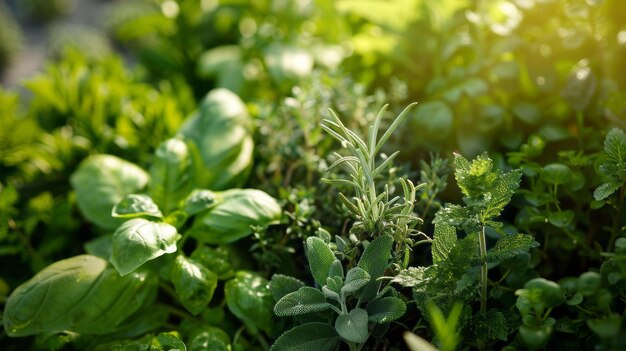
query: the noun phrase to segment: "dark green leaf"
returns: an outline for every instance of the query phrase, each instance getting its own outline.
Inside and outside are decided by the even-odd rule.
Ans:
[[[269,288],[275,301],[279,300],[284,296],[288,294],[296,291],[306,285],[303,282],[293,277],[288,276],[280,274],[274,274],[271,279],[269,284]]]
[[[402,317],[406,310],[406,304],[400,299],[396,297],[382,297],[384,298],[375,299],[369,302],[366,307],[368,315],[369,321],[380,324],[385,323],[389,323]]]
[[[175,227],[165,223],[155,222],[140,218],[136,218],[123,223],[113,234],[112,247],[111,262],[121,275],[125,275],[133,271],[148,261],[168,253],[172,253],[177,250],[176,243],[179,237]]]
[[[229,253],[225,248],[220,246],[216,247],[211,247],[203,245],[199,245],[192,253],[190,257],[204,266],[208,268],[217,275],[220,280],[230,279],[234,274],[232,266],[229,260]]]
[[[572,180],[572,173],[571,169],[567,166],[563,164],[558,163],[555,163],[544,166],[541,173],[541,179],[545,182],[551,184],[560,185],[568,183]]]
[[[178,255],[174,263],[171,273],[171,280],[182,305],[193,314],[196,315],[203,311],[208,305],[212,298],[217,285],[217,275],[199,263],[182,255]]]
[[[269,332],[273,324],[272,320],[274,300],[268,287],[268,281],[259,275],[251,272],[240,271],[236,273],[235,277],[226,283],[224,290],[227,305],[230,311],[238,318],[252,327],[260,329]]]
[[[335,351],[340,343],[339,337],[333,327],[325,323],[313,322],[315,323],[307,323],[296,327],[282,334],[271,347],[270,351],[309,351],[313,350],[322,351]]]
[[[231,351],[231,341],[229,335],[221,329],[214,327],[203,327],[201,331],[192,337],[189,342],[189,351]]]

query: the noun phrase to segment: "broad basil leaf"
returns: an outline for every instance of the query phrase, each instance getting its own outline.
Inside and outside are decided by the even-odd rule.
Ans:
[[[231,243],[252,234],[251,225],[258,225],[263,226],[279,222],[282,214],[282,209],[276,200],[264,192],[256,189],[231,189],[217,194],[222,197],[223,201],[213,208],[197,217],[191,230],[191,235],[200,241],[213,244],[220,244]]]
[[[3,319],[5,330],[9,336],[23,336],[44,333],[52,333],[66,330],[83,334],[105,334],[117,331],[123,324],[146,304],[152,302],[156,296],[157,284],[156,277],[146,272],[137,272],[121,277],[114,268],[108,265],[106,260],[90,255],[81,255],[56,262],[41,271],[31,279],[15,289],[6,302]]]
[[[196,261],[187,258],[183,255],[177,256],[171,272],[171,280],[183,306],[193,314],[196,315],[207,307],[217,286],[217,275]]]
[[[214,327],[203,327],[202,331],[196,334],[190,339],[189,346],[189,351],[231,351],[231,341],[229,335],[221,329]]]
[[[335,322],[335,329],[340,336],[346,341],[356,343],[364,343],[369,338],[368,327],[368,313],[364,309],[358,308],[353,309],[347,314],[340,315]]]
[[[326,323],[315,322],[304,324],[296,327],[282,334],[271,347],[270,351],[308,351],[312,350],[321,351],[332,351],[336,350],[340,343],[339,336],[333,327]]]
[[[175,138],[164,141],[155,151],[155,157],[149,171],[150,175],[150,181],[148,191],[149,194],[166,214],[177,207],[180,201],[184,199],[194,187],[194,173],[192,161],[187,145],[184,141]]]
[[[224,289],[225,296],[228,308],[235,316],[249,325],[260,329],[269,332],[272,326],[272,320],[274,300],[268,287],[268,281],[255,273],[239,271],[235,277],[227,282]]]
[[[176,228],[166,223],[154,222],[140,218],[136,218],[128,221],[122,224],[113,234],[111,262],[121,275],[125,275],[133,271],[148,261],[168,253],[172,253],[177,250],[176,243],[179,237],[177,233]]]
[[[394,297],[383,297],[385,298],[375,299],[368,303],[366,307],[369,321],[372,322],[381,324],[385,323],[389,323],[402,317],[406,310],[406,304],[401,299]]]
[[[177,332],[166,332],[155,335],[149,334],[137,340],[122,340],[114,341],[98,345],[95,349],[95,351],[109,351],[113,350],[118,351],[134,351],[139,350],[162,351],[186,351],[187,349],[184,343]]]
[[[367,271],[359,267],[352,267],[347,273],[345,281],[340,291],[344,294],[349,294],[353,293],[357,291],[364,286],[370,281],[370,276]]]
[[[122,200],[125,195],[136,192],[144,188],[148,182],[149,178],[148,174],[136,165],[111,155],[94,155],[83,160],[77,171],[71,175],[71,183],[77,194],[77,204],[81,212],[88,220],[105,229],[115,229],[124,221],[110,216],[113,206]]]
[[[335,260],[335,256],[326,243],[321,239],[317,237],[309,237],[306,241],[306,252],[309,263],[309,268],[316,282],[321,286],[325,285],[332,265]]]
[[[112,243],[112,234],[97,237],[85,243],[83,246],[84,249],[87,254],[99,257],[107,260],[111,257]]]
[[[253,152],[253,143],[249,127],[251,122],[245,106],[237,95],[226,89],[215,89],[208,93],[197,110],[184,123],[178,131],[187,139],[191,141],[200,153],[203,165],[203,176],[197,180],[196,188],[207,188],[217,190],[227,189],[243,185],[251,168]]]
[[[164,217],[162,213],[153,201],[151,197],[143,194],[128,194],[118,203],[113,207],[111,215],[116,218],[135,218],[145,216],[160,218]]]
[[[293,277],[288,276],[279,274],[274,274],[271,279],[269,283],[269,288],[275,301],[279,300],[286,295],[299,289],[305,286],[303,282]]]
[[[330,304],[326,302],[326,299],[324,295],[320,290],[310,287],[305,286],[294,292],[288,294],[279,300],[274,307],[274,313],[280,317],[301,315],[313,312],[317,312],[326,310],[330,308]]]
[[[231,278],[234,274],[233,268],[229,260],[229,252],[224,248],[220,246],[216,247],[212,247],[200,245],[191,253],[191,258],[206,267],[210,267],[211,271],[217,275],[218,279],[223,280]]]
[[[215,206],[222,201],[222,197],[217,195],[216,193],[209,190],[202,189],[198,189],[193,191],[185,200],[184,206],[184,210],[190,217],[200,212],[211,208]]]

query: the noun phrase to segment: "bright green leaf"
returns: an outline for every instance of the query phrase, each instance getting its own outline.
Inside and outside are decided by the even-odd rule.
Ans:
[[[153,302],[158,285],[154,276],[146,272],[134,272],[122,277],[103,259],[88,255],[81,255],[56,262],[45,268],[28,281],[16,288],[6,302],[3,317],[5,331],[10,336],[21,336],[59,332],[65,330],[83,334],[104,334],[117,331],[121,324],[142,308],[144,304]]]
[[[172,253],[177,250],[176,243],[179,237],[175,227],[165,223],[155,222],[140,218],[136,218],[123,223],[113,234],[112,247],[111,262],[121,275],[125,275],[133,271],[148,261],[168,253]]]
[[[114,205],[121,201],[125,195],[136,192],[144,188],[148,182],[149,178],[148,174],[136,165],[111,155],[94,155],[83,160],[78,169],[71,175],[71,183],[77,194],[77,204],[82,214],[97,225],[106,229],[115,229],[124,221],[111,217],[111,212]]]
[[[118,203],[112,208],[112,216],[118,218],[135,218],[145,216],[158,218],[162,218],[163,215],[156,204],[155,204],[150,196],[141,194],[128,194]]]

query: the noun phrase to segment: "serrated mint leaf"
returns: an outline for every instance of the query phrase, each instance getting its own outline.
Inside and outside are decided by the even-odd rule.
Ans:
[[[538,244],[531,235],[523,234],[516,234],[514,235],[507,235],[500,238],[494,247],[487,252],[487,261],[490,262],[505,260],[527,252],[532,248],[539,246],[539,242]]]
[[[382,324],[383,323],[389,323],[402,317],[406,310],[406,304],[400,299],[396,297],[382,297],[384,298],[375,299],[369,302],[366,308],[368,314],[368,318],[370,322]]]
[[[347,273],[346,278],[344,282],[343,287],[341,287],[341,293],[346,294],[351,294],[357,291],[367,284],[370,280],[370,276],[367,271],[359,267],[352,267]]]
[[[306,285],[303,282],[293,277],[280,274],[274,274],[271,279],[269,283],[269,288],[275,301],[279,300],[283,297],[288,294],[296,291]]]
[[[335,329],[340,336],[346,341],[356,343],[364,343],[369,338],[368,327],[368,314],[366,310],[359,308],[354,308],[349,313],[340,315],[335,322]]]
[[[317,237],[309,237],[306,241],[306,251],[310,270],[316,282],[321,286],[325,285],[332,265],[336,258],[326,243],[321,239]]]
[[[135,218],[145,216],[160,218],[164,217],[162,213],[154,202],[150,196],[142,194],[128,194],[118,203],[113,207],[111,215],[117,218]]]
[[[598,188],[596,188],[593,194],[595,200],[600,201],[604,200],[605,199],[610,196],[622,186],[623,185],[617,182],[607,182],[609,183],[605,183],[601,184]]]
[[[435,264],[446,259],[450,250],[456,245],[457,240],[456,229],[452,226],[445,223],[437,223],[435,225],[432,246],[432,253],[433,261]]]
[[[309,351],[313,350],[320,351],[335,351],[340,344],[340,340],[339,336],[333,327],[326,323],[314,322],[301,325],[287,331],[280,336],[271,347],[270,351]]]
[[[305,286],[294,292],[287,294],[278,301],[274,307],[274,313],[280,317],[301,315],[309,313],[323,311],[330,308],[330,304],[326,302],[326,298],[320,290],[310,287]]]
[[[425,274],[426,267],[408,267],[410,268],[400,271],[390,282],[399,284],[404,287],[413,287],[424,282],[427,278]]]
[[[182,305],[190,312],[195,315],[203,311],[208,305],[217,286],[218,276],[200,263],[179,254],[174,263],[171,273],[171,280]]]
[[[375,238],[365,250],[359,261],[358,266],[368,272],[371,278],[372,279],[376,279],[382,276],[386,268],[391,255],[391,250],[393,243],[393,239],[390,235],[386,234]]]
[[[126,221],[114,232],[112,240],[112,251],[110,260],[113,265],[121,275],[125,275],[133,271],[148,261],[168,253],[172,253],[177,250],[176,243],[179,236],[177,233],[176,228],[166,223],[154,222],[141,218],[137,218]]]

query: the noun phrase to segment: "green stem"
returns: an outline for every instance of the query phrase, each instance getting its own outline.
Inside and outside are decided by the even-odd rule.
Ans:
[[[357,351],[359,350],[357,345],[353,343],[350,342],[348,343],[350,351]]]
[[[620,189],[618,202],[617,213],[615,217],[612,231],[611,236],[608,243],[607,252],[612,252],[614,248],[614,244],[618,234],[618,229],[621,222],[622,211],[624,202],[624,198],[626,190],[626,185],[621,185]]]
[[[479,245],[480,253],[481,269],[480,284],[481,290],[480,295],[481,299],[480,310],[481,313],[486,313],[487,301],[487,293],[488,275],[487,258],[486,260],[487,252],[485,230],[485,226],[483,226],[479,234]]]
[[[577,125],[578,131],[578,138],[579,146],[582,150],[583,144],[583,139],[584,119],[583,112],[582,110],[578,110],[576,114]]]

